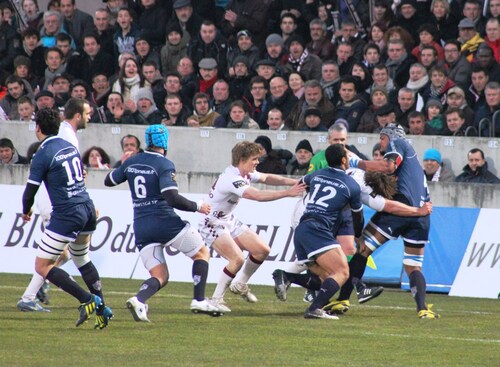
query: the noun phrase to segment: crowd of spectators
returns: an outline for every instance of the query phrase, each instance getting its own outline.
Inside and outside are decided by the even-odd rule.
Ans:
[[[92,106],[92,123],[135,124],[146,125],[160,123],[171,126],[313,131],[325,131],[338,119],[346,119],[349,132],[378,133],[385,124],[396,121],[412,135],[480,136],[500,136],[500,93],[500,0],[421,0],[350,0],[344,1],[320,0],[103,0],[103,5],[90,15],[79,9],[78,0],[51,0],[46,9],[40,9],[36,0],[21,0],[17,11],[11,1],[0,0],[0,119],[29,121],[38,108],[62,108],[69,97],[86,98]]]

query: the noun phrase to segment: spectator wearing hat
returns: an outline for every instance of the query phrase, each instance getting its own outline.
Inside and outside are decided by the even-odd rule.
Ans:
[[[32,91],[36,89],[39,84],[40,78],[34,75],[31,71],[31,61],[27,56],[18,55],[14,60],[14,71],[13,75],[17,76],[24,80],[24,82],[28,84]]]
[[[147,34],[141,31],[136,37],[135,40],[136,59],[138,63],[141,68],[144,63],[149,61],[154,62],[158,69],[161,67],[161,64],[159,51],[153,48],[148,38]]]
[[[47,90],[42,90],[35,95],[36,107],[37,110],[40,110],[44,108],[55,108],[55,103],[54,94],[51,92]]]
[[[432,135],[442,135],[444,131],[444,125],[442,117],[443,106],[440,100],[434,99],[429,99],[426,104],[424,109],[424,113],[426,116],[426,123],[430,128],[432,132]]]
[[[473,21],[468,18],[465,18],[460,21],[458,25],[459,31],[459,36],[458,40],[461,44],[460,50],[463,56],[471,63],[473,62],[475,54],[481,44],[485,42],[485,40],[481,36],[479,32],[475,29],[475,25]]]
[[[164,117],[155,105],[153,96],[151,90],[148,88],[139,88],[134,98],[133,105],[131,102],[129,108],[132,113],[132,117],[136,120],[136,124],[152,125],[157,124],[161,124]]]
[[[306,127],[305,120],[305,113],[309,107],[315,107],[320,110],[321,114],[320,118],[323,125],[327,128],[332,124],[335,116],[335,108],[331,102],[323,95],[323,91],[320,83],[316,80],[309,80],[304,85],[304,95],[294,107],[286,119],[286,126],[292,130],[302,130]]]
[[[442,46],[435,40],[439,40],[438,31],[435,25],[430,23],[422,24],[418,30],[419,39],[420,41],[418,45],[414,47],[411,53],[417,59],[419,63],[422,63],[421,57],[421,53],[424,46],[432,46],[436,51],[437,55],[437,59],[440,61],[444,60],[444,52]]]
[[[27,158],[20,155],[15,148],[13,143],[11,139],[6,138],[2,138],[0,141],[0,165],[26,164],[30,163]]]
[[[168,30],[173,28],[171,26],[180,27],[184,34],[187,32],[186,36],[190,39],[195,36],[199,34],[203,19],[199,14],[202,14],[208,17],[208,15],[213,13],[209,12],[205,12],[199,6],[194,12],[193,6],[191,0],[175,0],[173,3],[173,12],[171,17],[167,25],[167,37],[168,35]]]
[[[229,85],[230,93],[233,99],[242,99],[243,95],[248,92],[249,83],[250,83],[251,76],[249,72],[249,62],[246,56],[240,55],[234,59],[233,67],[232,67],[234,75],[229,78]]]
[[[377,110],[383,106],[389,103],[389,96],[387,92],[384,88],[376,87],[372,89],[370,96],[370,105],[368,109],[364,112],[361,118],[358,126],[356,132],[365,133],[373,133],[379,126],[377,119]]]
[[[112,56],[102,49],[96,34],[86,34],[83,38],[83,52],[78,56],[70,58],[66,71],[75,78],[84,80],[88,85],[92,85],[92,77],[96,74],[101,73],[109,77],[115,73],[115,64],[112,58]]]
[[[119,56],[125,53],[130,53],[135,54],[135,38],[139,35],[140,31],[139,27],[135,24],[132,12],[129,8],[123,7],[118,10],[117,17],[116,25],[116,30],[113,37],[114,48],[113,53],[116,61],[119,57]]]
[[[423,157],[423,170],[426,177],[427,181],[442,182],[453,182],[455,178],[452,172],[447,169],[442,161],[441,153],[437,149],[431,148],[425,151]]]
[[[317,107],[312,106],[307,108],[304,113],[304,127],[300,130],[310,132],[321,132],[328,131],[327,127],[323,124],[321,120],[322,116],[321,112]]]
[[[282,75],[282,67],[286,62],[288,58],[285,48],[283,38],[279,34],[273,33],[266,38],[265,44],[266,48],[264,56],[264,59],[272,61],[276,70],[276,73]]]
[[[425,20],[425,15],[421,12],[417,11],[417,0],[401,0],[399,7],[399,11],[397,16],[396,25],[400,26],[409,33],[412,37],[414,44],[419,40],[419,34],[418,29],[424,24]]]
[[[465,93],[462,88],[456,86],[449,89],[447,93],[446,103],[447,109],[453,108],[457,108],[462,111],[465,122],[466,127],[474,125],[474,111],[468,106],[466,98]]]
[[[255,66],[258,60],[259,60],[260,52],[257,46],[253,44],[252,37],[251,33],[247,30],[242,30],[237,33],[237,47],[232,48],[228,53],[227,57],[228,67],[227,73],[225,74],[232,78],[235,74],[234,65],[235,65],[235,61],[238,56],[246,56],[246,65],[249,72],[255,69]]]
[[[326,23],[322,21],[318,18],[312,20],[309,24],[310,34],[311,40],[306,46],[308,52],[317,56],[322,60],[329,60],[333,58],[335,51],[334,45],[331,42],[327,37],[327,27]]]
[[[500,183],[500,179],[488,170],[488,163],[485,159],[484,153],[481,149],[477,148],[473,148],[467,153],[468,164],[463,167],[463,172],[455,178],[455,182],[476,183],[483,183],[498,184]]]
[[[221,116],[210,107],[210,99],[208,95],[200,92],[195,94],[193,98],[193,114],[187,118],[187,125],[191,127],[207,127],[211,126],[220,127],[225,127],[226,121],[219,121],[221,126],[215,126],[215,121]]]
[[[396,120],[396,116],[394,107],[391,103],[387,103],[377,109],[375,114],[376,116],[377,126],[373,132],[378,134],[383,128],[389,124],[397,124]]]
[[[349,122],[349,132],[355,132],[363,114],[368,107],[367,105],[358,95],[357,83],[354,77],[348,75],[341,78],[339,92],[340,96],[340,100],[336,107],[337,109],[336,114],[336,118],[342,118]]]
[[[46,66],[44,58],[44,52],[45,50],[43,46],[39,44],[40,39],[40,35],[38,30],[28,28],[21,33],[22,40],[16,52],[18,56],[24,56],[29,58],[31,62],[31,70],[34,75],[39,78],[43,75]]]
[[[292,157],[292,153],[285,149],[281,149],[277,150],[273,149],[271,140],[268,136],[260,135],[255,139],[255,143],[259,144],[261,147],[261,155],[259,159],[260,161],[256,168],[258,172],[266,173],[279,174],[287,174],[285,161],[288,162]]]
[[[448,77],[465,90],[469,87],[471,80],[471,74],[472,66],[461,52],[461,43],[457,40],[447,40],[444,46],[444,52],[445,56],[444,65],[448,72]]]
[[[83,36],[96,31],[93,18],[91,15],[77,8],[76,1],[74,0],[61,0],[61,12],[64,17],[63,24],[64,28],[73,39],[77,48],[81,48],[83,45]]]
[[[199,64],[202,59],[215,59],[219,73],[222,76],[226,74],[227,68],[227,56],[228,48],[226,39],[217,29],[214,23],[210,20],[206,20],[202,23],[199,34],[193,36],[188,48],[187,54],[191,59],[197,71],[199,68]]]
[[[140,15],[138,22],[139,27],[143,36],[147,39],[152,49],[159,50],[165,42],[166,24],[171,14],[170,14],[165,6],[163,6],[159,0],[141,0],[141,3],[145,10]]]
[[[249,30],[254,37],[254,44],[262,44],[265,40],[267,28],[267,1],[261,0],[230,0],[227,6],[222,20],[219,27],[227,38],[236,36],[239,31],[245,29]]]
[[[299,142],[296,147],[294,156],[286,166],[287,174],[295,176],[303,176],[307,174],[308,168],[314,152],[309,140],[305,139]]]
[[[198,66],[200,78],[199,81],[199,92],[208,94],[210,96],[214,95],[212,89],[214,84],[218,79],[218,68],[217,61],[212,58],[204,58],[199,62]]]
[[[270,81],[273,76],[282,75],[282,74],[277,72],[277,67],[274,61],[270,59],[262,59],[258,61],[257,62],[255,68],[257,75],[263,78],[267,81]]]
[[[287,41],[289,53],[289,57],[287,62],[284,66],[284,70],[288,72],[296,71],[301,73],[306,80],[316,79],[318,82],[321,78],[321,69],[322,61],[318,56],[309,53],[305,47],[305,43],[302,37],[293,34]]]
[[[160,55],[161,61],[161,69],[163,76],[167,73],[176,71],[177,66],[181,58],[187,55],[187,50],[188,44],[191,38],[188,32],[184,32],[178,22],[170,22],[166,29],[167,39],[165,45],[161,49]]]

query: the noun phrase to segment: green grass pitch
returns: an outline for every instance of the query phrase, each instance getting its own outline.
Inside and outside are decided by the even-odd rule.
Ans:
[[[414,303],[409,293],[398,290],[387,289],[380,297],[362,305],[352,302],[351,310],[339,320],[305,320],[302,315],[306,305],[302,300],[303,291],[299,288],[291,288],[286,303],[276,300],[272,287],[254,285],[252,289],[259,299],[258,303],[250,304],[230,293],[225,298],[233,312],[218,318],[190,313],[189,306],[192,295],[192,286],[187,283],[170,283],[149,301],[149,316],[151,323],[135,323],[124,302],[135,293],[141,283],[137,280],[103,279],[106,303],[114,309],[115,317],[107,329],[93,330],[94,318],[77,329],[74,325],[78,317],[77,302],[71,297],[52,286],[50,292],[52,313],[22,313],[15,306],[30,278],[24,274],[0,274],[0,366],[121,366],[318,366],[385,366],[424,366],[428,367],[449,366],[500,366],[500,301],[479,299],[449,297],[445,295],[429,294],[427,299],[442,316],[437,320],[421,320],[417,318]],[[215,285],[209,284],[207,296],[213,291]]]

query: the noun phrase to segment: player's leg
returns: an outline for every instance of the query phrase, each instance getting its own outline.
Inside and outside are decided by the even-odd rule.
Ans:
[[[50,310],[44,307],[38,302],[37,295],[39,291],[44,285],[45,279],[37,273],[34,273],[30,281],[21,298],[17,304],[17,308],[22,311],[33,311],[50,312]]]
[[[249,252],[249,254],[239,275],[239,277],[232,282],[230,289],[233,293],[238,294],[245,300],[249,302],[254,303],[258,301],[257,297],[251,292],[248,286],[248,282],[250,278],[259,268],[268,256],[270,252],[270,248],[256,233],[249,229],[247,229],[236,237],[235,240],[240,248]]]
[[[411,293],[415,300],[417,309],[418,317],[421,318],[427,318],[434,319],[439,317],[438,314],[430,310],[430,305],[426,305],[426,281],[422,271],[422,267],[424,256],[424,247],[413,247],[416,245],[405,242],[405,246],[403,262],[404,268],[409,278],[409,281]]]
[[[225,305],[224,298],[225,293],[238,272],[244,264],[244,258],[242,250],[239,247],[229,233],[221,233],[212,244],[212,246],[219,255],[227,260],[228,264],[224,268],[215,288],[212,299],[219,309],[224,309],[224,312],[230,312],[230,309]]]
[[[149,322],[148,315],[148,306],[146,301],[158,292],[163,287],[168,283],[169,275],[167,266],[163,250],[163,245],[159,243],[154,243],[143,247],[140,251],[140,256],[143,263],[150,275],[150,277],[142,283],[136,295],[127,300],[127,306],[132,314],[135,321]]]
[[[322,281],[320,289],[310,306],[306,311],[304,317],[309,318],[323,318],[323,308],[346,281],[349,275],[349,270],[346,258],[338,246],[334,248],[320,254],[315,260],[316,265],[310,268],[322,279]]]
[[[180,251],[185,255],[189,257],[193,260],[192,272],[192,276],[194,287],[194,292],[192,301],[190,307],[193,312],[198,313],[196,312],[208,313],[217,316],[218,308],[211,304],[209,300],[205,299],[206,284],[209,267],[209,262],[210,254],[199,232],[188,223],[172,243],[169,243],[170,246]]]

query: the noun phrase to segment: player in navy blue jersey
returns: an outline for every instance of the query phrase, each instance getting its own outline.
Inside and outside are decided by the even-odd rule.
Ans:
[[[347,260],[341,249],[340,244],[334,236],[342,220],[342,211],[346,205],[350,205],[352,211],[354,232],[356,237],[361,236],[363,225],[363,207],[360,196],[360,187],[353,178],[347,175],[345,171],[349,166],[346,148],[341,144],[333,144],[326,149],[325,154],[329,167],[312,173],[303,178],[304,183],[309,186],[310,191],[305,210],[295,231],[294,243],[298,261],[307,264],[312,272],[318,275],[322,282],[318,293],[304,314],[305,318],[339,319],[336,315],[330,315],[322,309],[346,281],[349,276],[349,269]]]
[[[222,313],[210,300],[205,299],[205,289],[208,271],[209,252],[197,230],[188,223],[184,221],[174,212],[174,208],[186,211],[198,212],[206,214],[210,212],[210,205],[202,201],[196,202],[191,201],[179,195],[174,164],[165,157],[168,147],[169,132],[164,125],[151,125],[145,131],[146,150],[129,158],[119,167],[108,174],[105,180],[105,186],[114,186],[127,181],[131,192],[134,210],[134,224],[135,242],[144,265],[152,276],[142,284],[138,293],[127,301],[127,305],[135,320],[149,322],[147,300],[168,283],[168,270],[163,251],[165,246],[172,246],[194,260],[192,271],[194,286],[194,296],[190,307],[193,312],[207,313],[216,316]]]
[[[430,216],[416,217],[408,217],[379,212],[373,216],[363,233],[363,240],[359,241],[358,252],[351,261],[351,277],[361,278],[365,269],[367,257],[384,243],[391,239],[396,239],[401,236],[404,242],[404,253],[403,262],[404,268],[409,277],[411,292],[416,301],[418,318],[435,319],[440,316],[431,310],[431,305],[425,304],[426,290],[426,283],[422,270],[425,246],[428,241],[430,225]],[[405,137],[403,128],[395,124],[389,124],[380,131],[380,139],[381,149],[386,151],[384,160],[378,161],[351,160],[351,165],[356,166],[364,170],[378,171],[397,175],[397,192],[393,199],[414,207],[421,207],[430,200],[426,178],[415,151]]]
[[[84,181],[83,167],[79,153],[76,147],[65,140],[55,136],[58,132],[60,121],[58,113],[50,109],[41,109],[36,116],[36,136],[42,142],[32,161],[28,181],[23,196],[23,221],[31,220],[33,204],[36,192],[44,181],[53,209],[50,220],[43,233],[39,246],[35,263],[37,273],[79,300],[81,304],[79,308],[80,316],[75,325],[78,326],[85,322],[96,309],[105,309],[104,305],[100,277],[88,254],[89,250],[90,234],[96,229],[96,213],[94,205],[87,192]],[[68,243],[73,260],[91,293],[87,292],[72,279],[67,272],[54,266],[55,261],[62,253]],[[96,328],[106,327],[108,319],[103,319],[101,324],[96,323]]]

